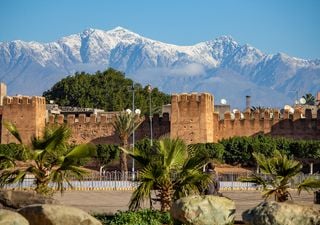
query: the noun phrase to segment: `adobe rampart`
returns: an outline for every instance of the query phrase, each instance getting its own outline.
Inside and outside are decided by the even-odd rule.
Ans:
[[[158,114],[153,116],[153,137],[156,138],[168,134],[173,138],[179,137],[188,143],[197,143],[216,142],[221,139],[236,136],[250,136],[262,133],[267,135],[309,139],[320,139],[320,110],[317,111],[317,118],[312,118],[312,113],[309,109],[302,113],[301,109],[296,109],[292,115],[287,110],[282,114],[277,110],[268,110],[251,112],[247,111],[242,113],[238,112],[234,114],[227,112],[224,115],[224,119],[220,120],[219,115],[214,112],[214,99],[212,95],[207,93],[193,93],[189,94],[176,94],[172,95],[171,115],[171,122],[169,116],[166,112],[161,118]],[[1,124],[6,121],[14,123],[20,132],[24,143],[30,143],[31,136],[41,136],[46,125],[46,106],[44,97],[36,97],[17,96],[13,97],[3,97],[3,104],[0,108]],[[115,114],[108,113],[105,115],[98,116],[92,113],[89,117],[83,114],[77,116],[69,114],[66,118],[62,115],[55,116],[51,114],[48,118],[47,125],[60,124],[68,123],[72,131],[71,142],[76,144],[89,142],[98,143],[119,143],[118,137],[115,134],[112,125]],[[149,118],[145,119],[136,132],[136,140],[146,137],[150,137],[150,123]],[[1,143],[8,143],[17,141],[11,136],[2,124],[1,129]],[[301,115],[306,115],[303,119]]]
[[[49,125],[60,124],[66,123],[71,128],[72,134],[70,141],[71,142],[76,144],[92,142],[96,144],[109,143],[119,143],[119,139],[115,133],[112,124],[115,118],[115,114],[102,115],[98,117],[94,114],[91,114],[89,118],[85,114],[81,114],[77,117],[74,115],[68,115],[66,119],[63,115],[54,116],[56,115],[49,115]],[[169,133],[170,127],[169,115],[165,113],[161,118],[157,113],[153,117],[153,137],[158,138]],[[136,131],[135,134],[136,140],[138,140],[146,137],[150,137],[150,123],[149,119],[144,119],[142,123]]]
[[[275,136],[280,136],[303,139],[320,139],[320,108],[317,112],[317,118],[312,118],[311,110],[307,109],[304,113],[301,109],[296,108],[292,115],[287,109],[282,115],[279,110],[247,111],[243,113],[238,111],[234,114],[230,112],[225,112],[223,120],[220,120],[218,113],[214,113],[213,95],[206,93],[196,93],[186,94],[172,95],[171,135],[172,138],[180,137],[188,143],[197,143],[216,142],[222,139],[237,136],[252,136],[258,134],[265,134]],[[301,117],[305,114],[305,118]]]

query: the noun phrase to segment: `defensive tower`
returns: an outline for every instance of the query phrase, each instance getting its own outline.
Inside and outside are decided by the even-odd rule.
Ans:
[[[45,127],[46,111],[46,103],[44,97],[38,97],[18,96],[10,97],[6,96],[3,98],[2,115],[2,124],[6,122],[10,122],[16,125],[17,128],[21,135],[23,142],[27,144],[31,142],[31,137],[34,136],[38,137],[42,135]],[[1,136],[1,143],[5,144],[7,143],[16,142],[16,139],[8,132],[6,128],[2,125],[1,128],[2,129]]]
[[[178,137],[186,141],[186,143],[200,143],[213,142],[213,121],[214,103],[214,99],[212,95],[208,93],[194,93],[188,94],[182,93],[184,94],[173,94],[171,102],[172,106],[171,119],[171,127],[170,134],[171,138],[176,138]]]

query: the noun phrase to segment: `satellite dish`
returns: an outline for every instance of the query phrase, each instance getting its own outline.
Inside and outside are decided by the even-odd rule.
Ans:
[[[235,114],[233,113],[229,114],[231,115],[231,120],[234,120],[235,118]]]
[[[289,105],[285,105],[284,108],[284,110],[290,110],[292,107]]]
[[[233,109],[232,111],[234,114],[240,110],[237,109]]]
[[[294,108],[293,108],[289,105],[285,105],[284,108],[284,110],[290,112],[288,113],[293,114],[294,112]]]
[[[225,99],[221,99],[220,103],[222,104],[220,105],[224,105],[227,104],[227,100]]]
[[[294,109],[292,107],[290,110],[289,108],[289,113],[292,114],[294,113]]]
[[[300,98],[299,100],[300,104],[306,104],[306,99],[304,98]]]

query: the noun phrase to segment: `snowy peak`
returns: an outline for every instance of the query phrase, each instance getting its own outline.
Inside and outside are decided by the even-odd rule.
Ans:
[[[315,93],[320,85],[320,59],[308,60],[291,57],[283,53],[278,53],[274,55],[264,53],[258,49],[248,44],[239,44],[233,37],[226,35],[189,46],[182,46],[165,43],[147,38],[122,27],[118,27],[107,31],[89,28],[79,33],[60,38],[55,42],[45,43],[16,41],[6,42],[0,42],[0,78],[8,84],[10,93],[35,94],[40,94],[66,75],[70,75],[77,71],[93,72],[111,67],[122,71],[135,80],[144,84],[149,83],[167,92],[212,91],[216,96],[229,97],[229,103],[234,98],[236,104],[239,96],[251,95],[256,94],[267,103],[277,99],[281,102],[292,98],[290,90],[300,89],[301,91]]]

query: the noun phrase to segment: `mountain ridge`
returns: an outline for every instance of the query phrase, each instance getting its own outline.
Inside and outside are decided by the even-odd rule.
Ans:
[[[0,42],[0,79],[8,84],[9,93],[40,94],[62,78],[77,71],[93,72],[97,70],[103,70],[109,67],[123,71],[132,79],[143,84],[149,83],[168,93],[177,92],[207,91],[213,93],[218,98],[227,98],[232,105],[243,108],[245,95],[252,95],[254,105],[279,106],[293,102],[295,95],[294,91],[299,90],[304,94],[308,92],[315,93],[320,85],[320,59],[307,60],[289,56],[284,53],[267,54],[248,44],[241,45],[228,35],[224,35],[214,39],[186,46],[182,46],[165,43],[147,38],[121,27],[117,27],[108,31],[90,28],[78,33],[63,37],[54,42],[42,43],[33,41],[27,42],[17,40],[9,42]],[[274,99],[278,99],[280,101],[274,104]],[[218,86],[223,84],[226,88]]]

